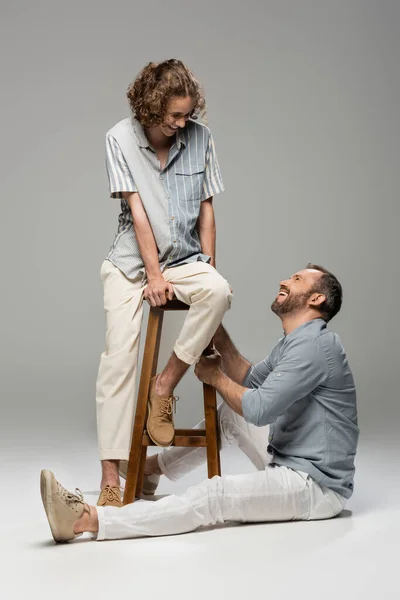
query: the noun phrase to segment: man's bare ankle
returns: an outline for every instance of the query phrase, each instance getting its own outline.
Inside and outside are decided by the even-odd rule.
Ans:
[[[102,464],[102,476],[100,488],[103,489],[108,485],[112,487],[120,487],[119,467],[119,460],[103,460],[101,464]]]
[[[119,487],[121,486],[120,479],[108,478],[101,480],[100,489],[101,490],[102,490],[108,486],[113,487]]]
[[[93,506],[87,506],[88,510],[85,509],[81,516],[75,523],[73,529],[74,533],[77,534],[88,532],[93,533],[98,533],[98,516],[96,508]]]
[[[158,395],[163,397],[167,397],[173,394],[173,389],[168,383],[165,379],[162,374],[161,374],[157,376],[155,388]]]

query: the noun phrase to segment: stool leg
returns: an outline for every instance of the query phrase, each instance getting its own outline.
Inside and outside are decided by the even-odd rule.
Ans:
[[[141,496],[143,488],[144,476],[146,459],[147,455],[147,448],[146,446],[142,446],[140,459],[139,470],[136,488],[135,493],[135,497],[138,498]]]
[[[134,496],[139,497],[142,490],[146,452],[142,447],[143,435],[145,429],[147,409],[147,404],[151,379],[156,373],[159,351],[163,317],[163,312],[158,308],[151,308],[150,310],[141,374],[133,431],[131,445],[123,503],[124,505],[133,502]]]
[[[203,383],[205,422],[207,449],[207,457],[208,477],[211,478],[216,475],[220,476],[221,474],[219,447],[219,438],[217,410],[216,391],[212,386]]]

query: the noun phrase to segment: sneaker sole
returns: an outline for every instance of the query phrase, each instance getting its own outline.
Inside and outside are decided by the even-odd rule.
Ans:
[[[52,487],[51,483],[54,476],[52,472],[48,470],[42,470],[41,472],[40,483],[41,495],[44,508],[50,526],[51,532],[53,537],[56,542],[60,542],[59,537],[58,529],[53,517],[52,510],[52,493],[51,491]]]

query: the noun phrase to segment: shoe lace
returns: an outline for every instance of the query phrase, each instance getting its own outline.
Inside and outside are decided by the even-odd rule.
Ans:
[[[180,397],[171,395],[167,398],[160,397],[160,414],[162,415],[166,415],[170,416],[174,410],[175,413],[176,411],[176,402],[180,399],[178,398]]]
[[[120,500],[119,493],[118,495],[117,489],[119,492],[119,487],[112,487],[108,485],[102,490],[103,496],[107,497],[105,499],[110,502],[115,501],[115,500],[119,502]]]
[[[79,511],[78,507],[82,506],[86,509],[88,509],[88,505],[84,501],[83,494],[79,488],[75,488],[75,493],[70,492],[57,482],[58,491],[60,496],[64,502],[77,512]]]

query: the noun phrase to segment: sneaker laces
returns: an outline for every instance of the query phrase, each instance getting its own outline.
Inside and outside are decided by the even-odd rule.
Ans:
[[[168,416],[172,415],[173,409],[176,414],[176,402],[180,399],[178,398],[180,397],[171,395],[168,398],[160,397],[160,416],[166,415]]]
[[[90,513],[88,506],[84,501],[83,494],[79,488],[75,488],[75,493],[70,492],[65,488],[57,481],[58,492],[62,500],[76,512],[79,513],[79,508],[81,505],[85,509]]]

